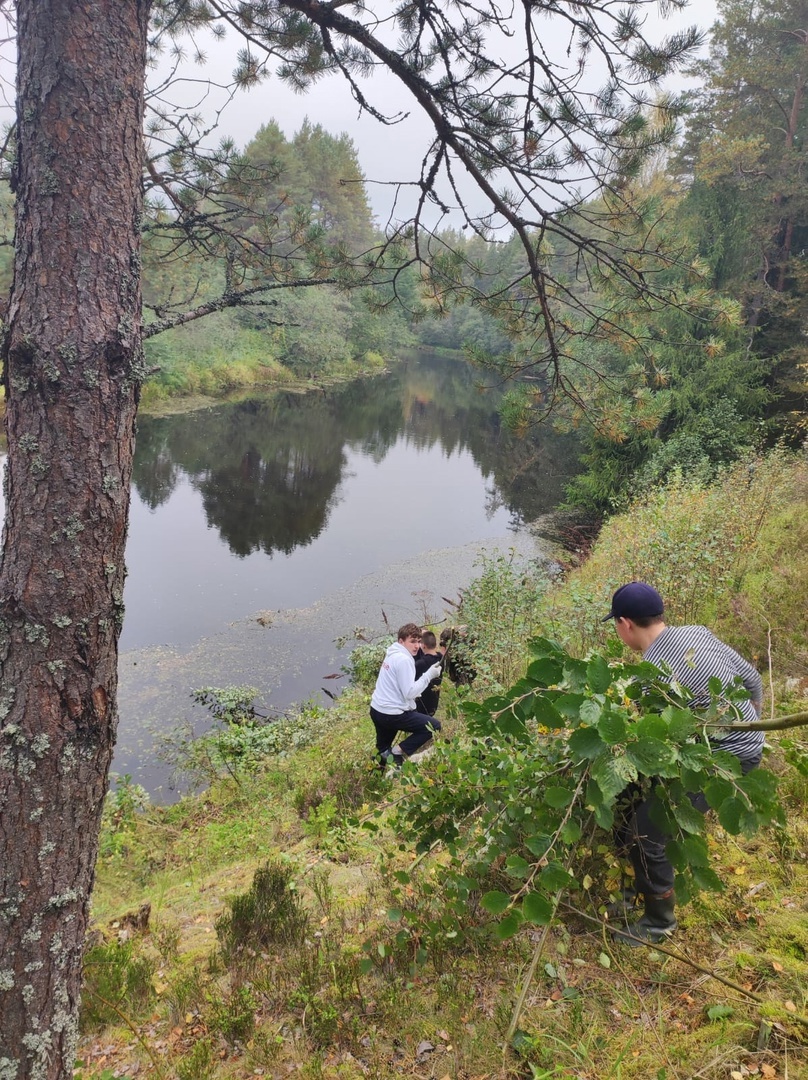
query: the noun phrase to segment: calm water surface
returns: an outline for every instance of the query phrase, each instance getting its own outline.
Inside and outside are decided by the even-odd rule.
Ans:
[[[344,660],[333,640],[359,625],[379,629],[383,610],[392,624],[443,616],[442,596],[454,597],[473,574],[478,551],[515,547],[532,556],[539,552],[523,525],[556,506],[573,467],[574,450],[570,442],[545,432],[518,441],[502,430],[497,413],[498,391],[479,389],[480,375],[463,362],[420,353],[394,366],[389,374],[324,391],[230,403],[194,413],[139,421],[127,556],[126,614],[121,643],[120,729],[113,769],[129,773],[155,793],[166,796],[167,769],[154,760],[153,737],[179,719],[195,719],[188,692],[195,686],[241,682],[258,686],[266,706],[280,708],[311,696],[327,701],[321,690],[323,675],[336,673]]]

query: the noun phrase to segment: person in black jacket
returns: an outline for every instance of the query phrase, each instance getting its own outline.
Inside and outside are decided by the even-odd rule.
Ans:
[[[422,649],[415,658],[415,666],[416,678],[424,673],[435,664],[442,662],[445,649],[438,646],[435,634],[430,631],[424,631],[422,635]],[[417,706],[418,710],[431,716],[435,715],[439,703],[441,679],[439,677],[424,690],[417,699]]]

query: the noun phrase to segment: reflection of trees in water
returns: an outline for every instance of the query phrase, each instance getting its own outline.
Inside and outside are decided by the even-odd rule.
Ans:
[[[237,555],[245,555],[256,550],[289,552],[312,541],[321,533],[345,475],[346,447],[367,455],[379,463],[401,436],[427,448],[440,445],[445,455],[468,450],[488,481],[490,508],[504,503],[515,517],[528,520],[558,504],[570,468],[571,444],[543,430],[520,441],[502,430],[497,410],[498,391],[479,391],[474,370],[466,363],[428,356],[396,365],[388,377],[356,382],[327,392],[302,395],[277,395],[269,399],[227,404],[205,412],[141,421],[133,478],[139,495],[152,509],[165,502],[184,473],[200,492],[207,518]]]

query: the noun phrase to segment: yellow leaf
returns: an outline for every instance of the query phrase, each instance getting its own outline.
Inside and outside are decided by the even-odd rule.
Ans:
[[[796,1012],[797,1008],[794,1002],[790,1000],[785,1002],[785,1008],[790,1012]]]

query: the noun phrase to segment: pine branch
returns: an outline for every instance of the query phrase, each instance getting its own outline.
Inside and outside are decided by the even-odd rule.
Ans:
[[[297,281],[270,283],[239,291],[229,291],[216,298],[188,311],[154,321],[143,327],[143,338],[147,339],[215,312],[238,307],[251,306],[255,307],[272,305],[274,301],[262,298],[261,294],[280,289],[319,286],[337,283],[335,277]],[[275,325],[284,325],[279,322],[270,320]]]

